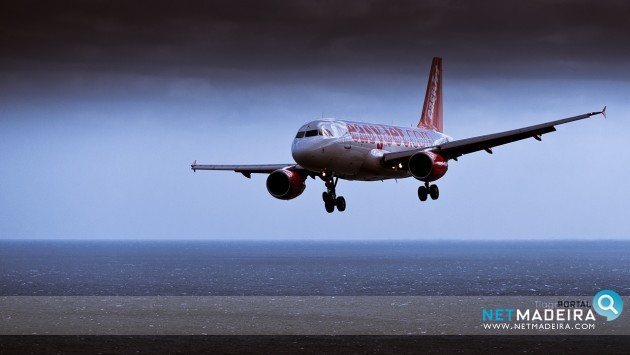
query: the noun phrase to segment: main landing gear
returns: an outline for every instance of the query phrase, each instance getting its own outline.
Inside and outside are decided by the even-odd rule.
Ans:
[[[425,182],[425,185],[418,188],[418,196],[421,201],[426,201],[428,196],[430,196],[432,200],[437,200],[439,197],[439,190],[437,185],[431,185],[430,186],[428,182]]]
[[[334,212],[335,206],[339,212],[345,211],[346,207],[346,202],[344,196],[336,196],[336,186],[338,181],[338,177],[333,179],[332,175],[328,176],[324,173],[322,173],[322,177],[328,190],[324,192],[323,191],[322,196],[325,206],[326,212],[330,213]]]

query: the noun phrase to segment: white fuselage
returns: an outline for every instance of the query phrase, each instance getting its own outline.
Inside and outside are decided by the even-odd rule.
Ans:
[[[300,166],[312,171],[326,171],[333,172],[335,176],[344,179],[370,181],[397,178],[403,178],[411,176],[407,169],[399,169],[382,166],[382,158],[384,153],[424,148],[451,141],[452,138],[436,131],[418,128],[404,127],[331,119],[323,119],[310,122],[301,127],[292,144],[292,156]]]

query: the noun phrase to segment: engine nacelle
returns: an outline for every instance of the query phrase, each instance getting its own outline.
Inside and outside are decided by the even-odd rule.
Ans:
[[[448,163],[441,155],[431,152],[420,152],[411,156],[408,162],[408,169],[411,175],[415,178],[422,181],[429,182],[434,181],[444,176],[448,168]]]
[[[266,182],[267,190],[273,197],[284,200],[289,200],[298,197],[305,189],[305,179],[299,174],[293,171],[283,169],[279,169],[271,173],[268,177]]]

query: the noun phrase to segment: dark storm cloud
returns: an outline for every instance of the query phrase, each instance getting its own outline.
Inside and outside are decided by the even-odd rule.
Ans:
[[[410,72],[435,55],[447,56],[450,70],[463,75],[486,76],[493,72],[503,76],[507,70],[527,75],[555,75],[571,77],[578,72],[583,76],[618,76],[611,69],[627,69],[630,48],[627,43],[630,26],[625,17],[630,11],[630,3],[623,1],[497,1],[480,2],[466,1],[228,1],[224,2],[180,1],[175,2],[101,1],[6,2],[0,5],[0,44],[4,50],[0,62],[4,71],[20,70],[112,72],[155,75],[172,75],[217,76],[235,72],[256,75],[306,70],[321,70],[333,72],[366,71]],[[538,68],[531,73],[524,69],[529,63]]]
[[[630,166],[623,163],[629,110],[630,58],[627,42],[629,3],[609,1],[289,1],[163,2],[147,1],[4,1],[0,5],[0,237],[143,238],[438,238],[624,237],[629,235],[626,215]],[[347,214],[330,216],[321,207],[322,183],[310,180],[305,195],[287,204],[268,196],[263,175],[247,180],[232,173],[192,174],[188,164],[195,159],[208,164],[251,164],[292,162],[290,146],[296,130],[305,122],[323,116],[414,126],[417,122],[432,56],[444,56],[445,125],[448,133],[461,138],[516,128],[591,111],[608,104],[609,120],[592,119],[564,126],[540,144],[532,141],[502,147],[491,156],[481,152],[456,162],[440,187],[445,193],[439,204],[418,205],[415,181],[339,185],[350,203]],[[335,233],[303,233],[306,215],[310,225],[332,226]],[[593,160],[603,169],[584,169],[585,163]],[[395,230],[382,220],[397,220]],[[523,221],[534,221],[532,228],[523,228]]]

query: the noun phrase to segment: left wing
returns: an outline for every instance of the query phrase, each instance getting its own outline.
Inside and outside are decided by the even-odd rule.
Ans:
[[[392,153],[386,153],[383,157],[383,162],[388,163],[408,158],[420,151],[430,151],[441,154],[448,159],[456,159],[460,156],[482,150],[492,153],[492,148],[498,146],[529,138],[541,140],[541,135],[556,131],[555,126],[583,119],[600,114],[606,116],[604,107],[600,112],[592,112],[581,115],[518,129],[492,134],[459,140],[449,142],[431,147]]]
[[[259,173],[268,174],[279,169],[285,169],[298,172],[308,172],[303,168],[295,163],[287,164],[274,164],[252,165],[198,165],[195,160],[191,165],[191,169],[195,172],[198,170],[221,170],[232,171],[243,174],[245,177],[250,178],[252,173]]]

